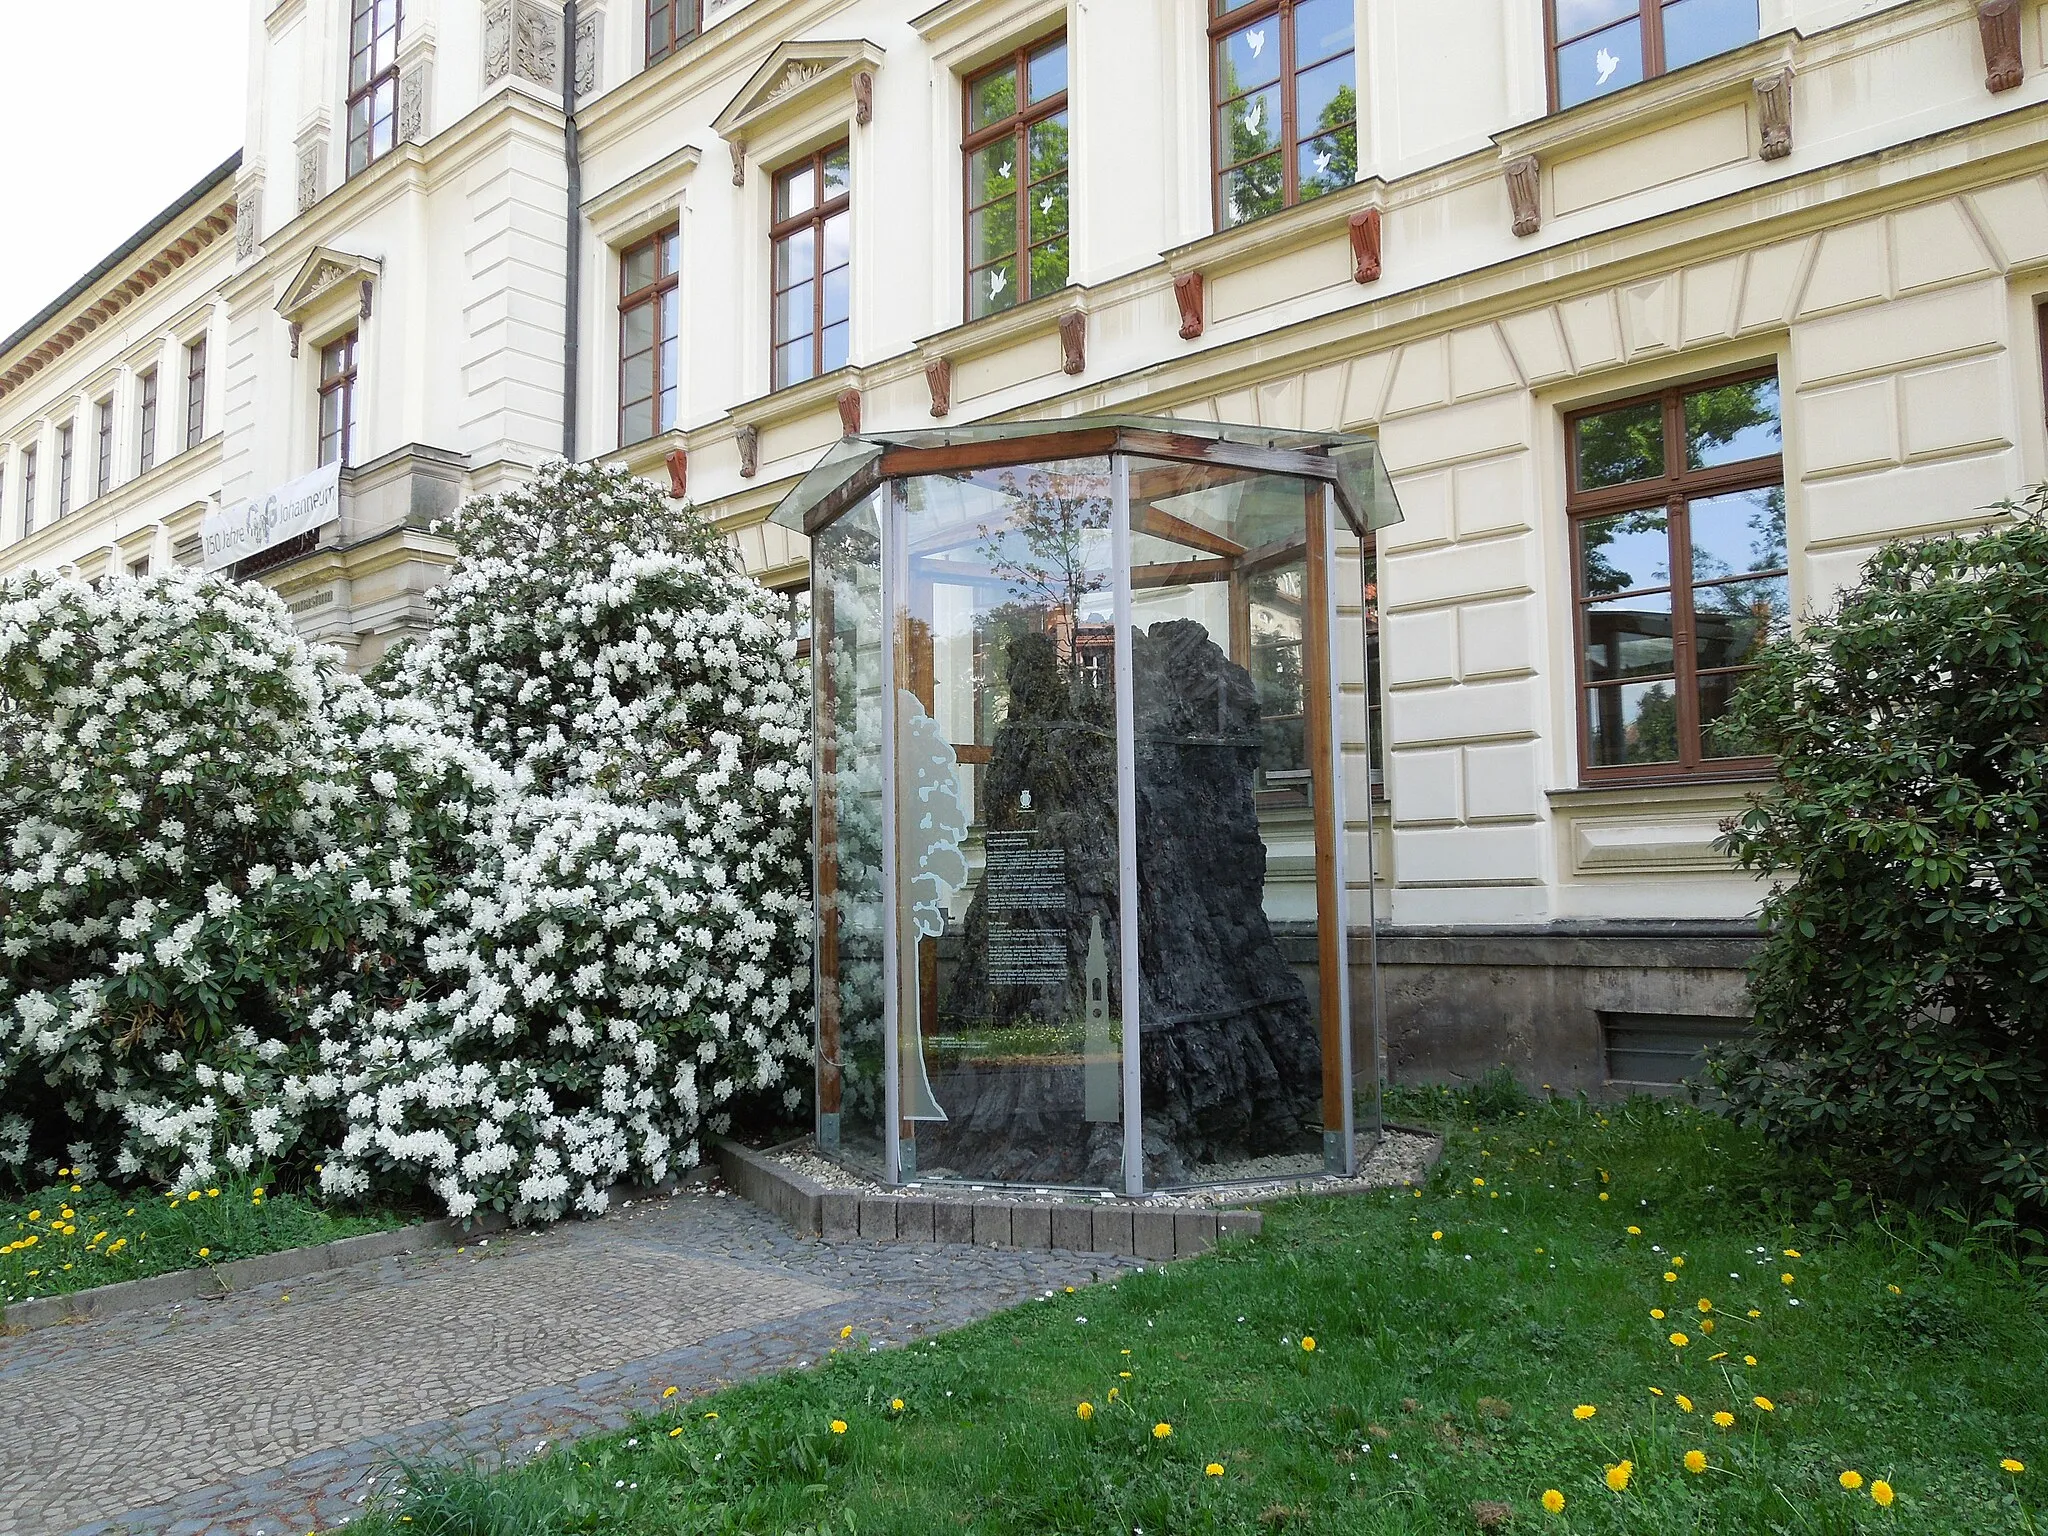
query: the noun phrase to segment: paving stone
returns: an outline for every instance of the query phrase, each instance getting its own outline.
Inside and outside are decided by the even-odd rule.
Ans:
[[[660,1412],[666,1385],[681,1388],[677,1402],[756,1374],[823,1359],[844,1326],[890,1347],[1120,1268],[1115,1262],[1020,1250],[821,1240],[794,1235],[773,1213],[696,1186],[673,1197],[621,1203],[603,1220],[564,1223],[535,1234],[472,1235],[463,1247],[394,1255],[218,1296],[40,1330],[0,1344],[0,1536],[256,1536],[331,1529],[391,1487],[393,1459],[472,1458],[485,1465],[532,1456],[537,1445],[616,1428],[636,1412]],[[964,1237],[973,1231],[967,1205],[954,1202]]]
[[[1173,1211],[1141,1209],[1132,1212],[1133,1250],[1138,1257],[1159,1260],[1168,1260],[1175,1257],[1175,1217]]]

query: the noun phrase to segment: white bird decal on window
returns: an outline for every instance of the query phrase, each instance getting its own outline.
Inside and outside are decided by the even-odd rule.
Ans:
[[[1331,155],[1326,151],[1318,152],[1314,159],[1314,167],[1319,174],[1327,171],[1331,161]]]
[[[1243,118],[1243,126],[1248,131],[1257,132],[1263,119],[1263,102],[1254,102]]]
[[[1000,178],[1007,179],[1011,176],[1013,167],[1013,162],[1009,160],[1005,160],[999,168],[998,174]]]
[[[1266,40],[1266,35],[1262,27],[1246,34],[1247,40],[1252,56],[1256,59],[1261,56]]]
[[[989,279],[989,296],[991,300],[997,298],[1004,290],[1007,285],[1007,273],[999,268],[991,271]]]
[[[1619,58],[1603,46],[1596,55],[1597,85],[1605,85],[1619,68],[1621,62]]]
[[[1048,193],[1040,200],[1039,211],[1043,214],[1049,214],[1054,206],[1055,200],[1054,196]]]

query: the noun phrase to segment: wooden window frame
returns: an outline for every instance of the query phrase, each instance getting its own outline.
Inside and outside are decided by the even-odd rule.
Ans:
[[[1224,100],[1220,97],[1219,43],[1222,38],[1264,18],[1277,17],[1280,25],[1280,85],[1282,108],[1280,151],[1282,163],[1282,203],[1278,213],[1300,205],[1297,121],[1297,79],[1301,72],[1295,52],[1294,11],[1301,0],[1257,0],[1220,16],[1215,13],[1216,0],[1203,0],[1210,12],[1207,33],[1210,132],[1212,141],[1211,191],[1213,227],[1218,233],[1256,223],[1264,214],[1233,224],[1226,222],[1225,177],[1242,162],[1225,164],[1221,122]],[[1351,49],[1355,81],[1358,46],[1355,19]],[[1352,125],[1355,155],[1359,123],[1355,98]],[[1330,61],[1318,60],[1310,68]]]
[[[852,175],[849,138],[842,138],[777,167],[769,177],[770,215],[770,380],[772,392],[806,383],[827,375],[824,365],[825,227],[834,216],[850,212]],[[782,382],[776,377],[782,345],[780,295],[785,291],[777,286],[776,257],[783,242],[807,228],[813,229],[815,236],[812,284],[811,371],[805,379]],[[810,168],[821,196],[825,187],[825,161],[842,150],[848,153],[848,191],[827,202],[822,201],[779,222],[773,220],[776,192],[783,179],[798,169]],[[851,241],[849,229],[849,300],[851,291]],[[849,301],[849,337],[851,330],[851,306]]]
[[[2037,348],[2040,366],[2040,376],[2043,392],[2043,414],[2044,424],[2048,424],[2048,294],[2036,297],[2035,312],[2037,331]]]
[[[1691,500],[1785,486],[1782,446],[1777,454],[1699,470],[1684,468],[1684,400],[1715,388],[1782,377],[1774,363],[1602,402],[1567,413],[1563,423],[1566,466],[1566,511],[1573,650],[1571,687],[1574,694],[1580,781],[1583,785],[1685,783],[1750,780],[1771,776],[1776,762],[1768,756],[1704,759],[1697,697],[1700,677],[1754,670],[1750,667],[1701,669],[1697,662],[1689,508]],[[1638,764],[1596,764],[1593,759],[1586,665],[1586,612],[1590,603],[1606,600],[1584,592],[1581,529],[1591,519],[1660,505],[1667,515],[1667,579],[1672,611],[1673,689],[1679,747],[1678,760]],[[1653,402],[1663,409],[1664,474],[1582,492],[1575,436],[1578,424],[1587,418]],[[1786,568],[1744,573],[1749,579],[1789,578],[1789,547]],[[1684,552],[1684,575],[1679,574],[1679,553]],[[1659,595],[1659,589],[1640,589],[1643,595]],[[1621,688],[1625,679],[1600,686]]]
[[[60,521],[69,515],[73,509],[72,498],[75,469],[75,446],[76,422],[74,418],[63,423],[57,428],[57,482],[56,519]]]
[[[976,249],[973,242],[973,216],[983,204],[975,204],[972,177],[973,155],[1006,137],[1014,139],[1020,175],[1013,193],[1017,204],[1017,225],[1011,250],[1017,265],[1019,292],[1007,309],[1015,309],[1044,296],[1032,291],[1030,257],[1035,246],[1051,244],[1052,240],[1033,242],[1030,237],[1029,200],[1030,189],[1029,130],[1038,123],[1069,110],[1069,91],[1065,87],[1037,103],[1028,103],[1030,59],[1054,45],[1068,43],[1065,27],[1037,37],[963,77],[961,94],[963,215],[963,319],[989,318],[1003,309],[976,318],[974,289]],[[974,85],[1008,68],[1017,72],[1019,105],[1010,115],[975,131],[972,125]],[[1071,239],[1071,120],[1068,164],[1062,175],[1069,179],[1068,224],[1055,239]],[[1069,282],[1071,286],[1071,243],[1069,247]]]
[[[397,147],[398,50],[403,28],[403,0],[391,0],[391,58],[382,69],[374,69],[359,87],[352,85],[358,60],[367,55],[373,67],[378,41],[383,35],[376,27],[377,14],[385,0],[350,0],[343,123],[345,135],[344,177],[362,174]],[[379,100],[388,87],[391,129],[390,143],[380,152],[376,144],[376,125],[380,119]],[[367,10],[373,24],[366,47],[357,47],[354,29]],[[356,109],[360,103],[369,103],[364,131],[359,136],[352,125]],[[355,164],[355,152],[359,139],[364,147],[362,164]]]
[[[657,437],[674,427],[673,421],[667,427],[661,423],[661,399],[665,384],[677,387],[680,407],[679,379],[680,373],[680,229],[679,220],[621,249],[618,256],[621,292],[618,300],[619,346],[617,384],[618,446],[622,448]],[[644,437],[626,438],[626,369],[625,328],[628,312],[644,305],[652,306],[654,318],[652,350],[654,376],[649,433]],[[678,294],[676,331],[678,380],[665,380],[662,373],[661,355],[665,337],[662,324],[662,297],[670,293]],[[655,250],[655,280],[629,292],[623,289],[632,256],[648,246]],[[677,241],[678,253],[674,269],[662,271],[662,243],[671,238]]]
[[[702,0],[647,0],[643,13],[643,42],[645,66],[650,68],[672,56],[703,32]],[[656,18],[665,15],[669,24],[669,42],[658,48],[654,41],[654,26]],[[686,15],[689,19],[689,31],[685,35],[680,24]]]
[[[1557,24],[1557,0],[1543,0],[1542,8],[1545,38],[1545,60],[1549,110],[1553,113],[1571,109],[1560,105],[1557,59],[1560,48],[1627,22],[1627,15],[1623,15],[1584,32],[1560,38]],[[1668,73],[1662,20],[1664,7],[1673,0],[1638,0],[1643,56],[1642,84]],[[1607,92],[1572,105],[1582,106],[1619,92]]]
[[[38,487],[38,446],[31,442],[23,447],[20,454],[21,460],[23,516],[23,538],[35,530],[36,523]]]
[[[202,334],[185,347],[186,377],[186,397],[185,450],[195,449],[205,438],[205,402],[207,338]]]
[[[138,475],[146,473],[154,466],[156,459],[159,401],[159,369],[153,366],[138,375]]]
[[[109,395],[94,402],[96,438],[93,489],[93,500],[107,496],[113,485],[114,397]]]
[[[322,345],[319,354],[318,400],[319,404],[316,461],[321,466],[337,461],[343,468],[352,467],[357,423],[359,364],[359,331],[352,329]],[[328,397],[340,395],[337,430],[330,436],[325,425]],[[327,359],[337,349],[341,350],[344,365],[330,378],[327,371]],[[327,446],[331,440],[336,443],[336,457],[328,457]]]

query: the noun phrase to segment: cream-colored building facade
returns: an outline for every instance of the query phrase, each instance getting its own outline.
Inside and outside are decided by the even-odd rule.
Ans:
[[[2048,7],[2037,0],[1760,0],[1736,45],[1557,111],[1567,63],[1613,73],[1608,32],[1557,51],[1588,18],[1662,30],[1642,60],[1680,53],[1681,7],[1636,0],[1355,0],[1350,13],[1357,169],[1351,184],[1229,229],[1217,180],[1215,39],[1267,14],[1302,48],[1304,0],[705,0],[690,38],[650,65],[649,0],[582,0],[566,44],[563,8],[533,0],[403,0],[373,103],[391,147],[351,169],[351,19],[375,0],[258,0],[250,14],[250,108],[243,153],[0,349],[0,565],[100,574],[198,561],[200,520],[310,471],[324,454],[322,374],[350,341],[351,425],[339,521],[238,568],[278,586],[308,634],[343,644],[365,665],[414,624],[449,546],[430,527],[460,496],[509,484],[566,447],[664,479],[722,520],[764,581],[801,586],[806,552],[765,516],[841,432],[1112,410],[1378,434],[1406,515],[1375,548],[1378,777],[1367,749],[1366,622],[1355,600],[1342,614],[1352,881],[1373,887],[1394,1071],[1473,1073],[1501,1060],[1560,1088],[1655,1078],[1657,1059],[1739,1023],[1756,886],[1714,853],[1713,837],[1758,781],[1699,759],[1618,774],[1590,761],[1570,449],[1579,413],[1729,378],[1776,378],[1786,601],[1793,616],[1823,606],[1881,540],[1982,523],[1990,504],[2048,475],[2040,304],[2048,297]],[[963,92],[988,66],[1060,33],[1066,38],[1066,286],[981,319],[968,317]],[[773,388],[778,173],[841,141],[847,145],[845,366]],[[628,253],[673,229],[671,427],[621,441]],[[200,436],[169,454],[163,421],[185,442],[186,369],[195,338],[205,341]],[[157,368],[157,462],[138,472],[139,380]],[[54,515],[59,432],[73,430],[69,514]],[[112,474],[102,491],[95,451],[101,402],[112,412]]]

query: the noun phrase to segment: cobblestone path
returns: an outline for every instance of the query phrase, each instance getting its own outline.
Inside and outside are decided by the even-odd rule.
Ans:
[[[835,1243],[793,1237],[774,1217],[722,1192],[696,1188],[586,1222],[351,1268],[166,1309],[47,1329],[0,1342],[0,1536],[293,1535],[330,1528],[357,1511],[395,1455],[498,1455],[616,1426],[674,1383],[689,1394],[821,1357],[846,1323],[890,1344],[960,1324],[1060,1284],[1083,1284],[1118,1267],[1117,1259],[935,1245]]]

